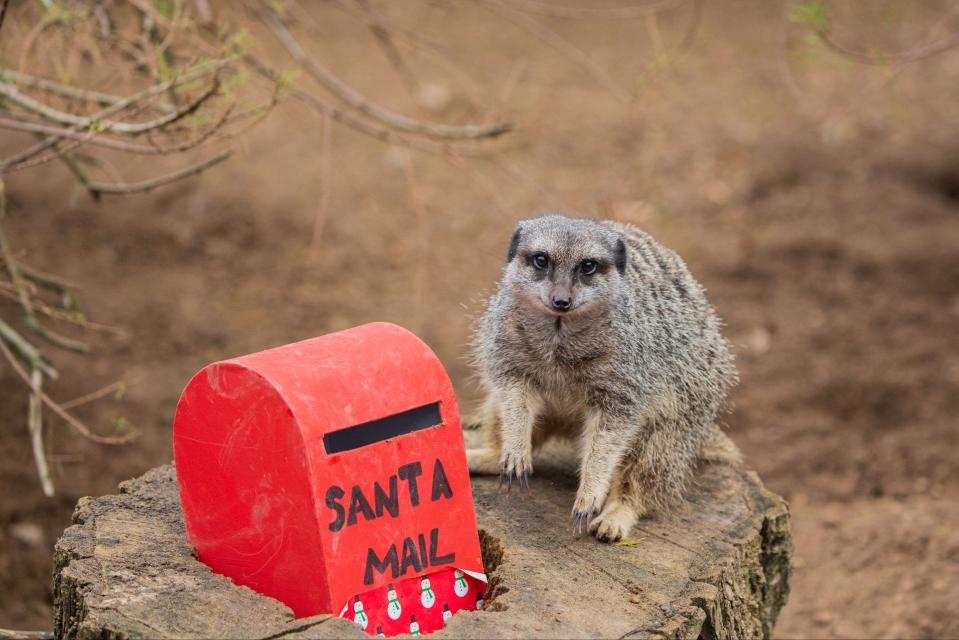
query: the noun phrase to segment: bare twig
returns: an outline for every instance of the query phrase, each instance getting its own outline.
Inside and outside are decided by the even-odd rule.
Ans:
[[[70,290],[79,289],[79,285],[61,278],[41,271],[29,266],[18,260],[17,267],[23,277],[48,288],[62,293]],[[0,254],[0,261],[3,261],[3,256]]]
[[[877,54],[851,49],[838,43],[832,38],[828,28],[815,29],[816,35],[825,46],[834,52],[844,57],[863,64],[882,66],[892,64],[906,64],[914,62],[942,53],[959,45],[959,32],[953,33],[926,45],[912,49],[903,51]]]
[[[294,59],[315,79],[327,90],[347,105],[369,117],[399,131],[428,137],[453,140],[492,138],[508,132],[511,128],[510,123],[496,123],[488,125],[468,125],[456,126],[423,122],[400,114],[369,101],[309,56],[299,42],[280,20],[267,8],[254,3],[253,7],[262,20],[273,32]]]
[[[394,43],[390,32],[385,26],[378,13],[373,10],[369,0],[355,0],[366,16],[367,26],[392,66],[403,81],[412,96],[419,84]]]
[[[31,331],[60,347],[79,352],[84,352],[88,350],[88,346],[84,342],[77,341],[44,328],[37,319],[28,290],[21,275],[16,261],[13,256],[3,228],[3,224],[6,213],[5,193],[3,181],[0,179],[0,252],[14,288],[16,292],[18,301],[24,313],[24,322]],[[38,366],[35,359],[30,359],[33,366]]]
[[[50,474],[46,458],[43,441],[42,406],[42,400],[38,392],[30,393],[28,408],[28,426],[31,438],[32,449],[35,463],[44,493],[48,497],[52,497],[54,493],[54,486]],[[31,384],[34,389],[42,389],[43,375],[41,369],[33,367],[31,373]]]
[[[125,338],[128,334],[120,328],[89,321],[80,314],[63,309],[55,308],[38,299],[34,298],[31,302],[35,310],[52,319],[73,324],[84,329],[108,333]],[[17,295],[12,285],[6,282],[0,281],[0,296],[14,301],[18,301]]]
[[[79,184],[87,190],[95,201],[99,200],[99,193],[90,190],[90,180],[74,157],[70,155],[69,151],[63,149],[61,143],[58,142],[53,145],[54,152],[58,155],[62,162],[74,176]]]
[[[368,3],[366,12],[357,7],[355,2],[348,0],[336,0],[336,6],[343,11],[366,25],[371,18],[390,34],[391,40],[400,40],[407,46],[419,52],[430,55],[433,60],[461,78],[468,87],[471,95],[475,97],[484,96],[485,92],[477,83],[474,77],[462,66],[461,61],[456,60],[456,52],[439,42],[426,37],[422,33],[402,27],[380,10],[372,3]]]
[[[41,326],[36,317],[28,290],[21,275],[16,261],[13,256],[3,228],[6,214],[5,184],[0,179],[0,255],[3,259],[6,269],[10,275],[11,282],[16,292],[18,301],[24,313],[24,321],[27,327],[36,334],[61,347],[76,351],[86,351],[88,348],[86,344],[60,335]],[[36,368],[41,361],[38,354],[30,358],[32,366]]]
[[[515,9],[511,3],[498,0],[485,0],[484,4],[514,24],[530,33],[576,62],[613,95],[622,101],[629,102],[634,97],[627,91],[599,64],[573,43],[555,31],[524,12]]]
[[[38,368],[46,375],[52,379],[56,379],[58,375],[57,371],[47,363],[40,352],[14,329],[0,318],[0,343],[4,342],[10,345],[17,353],[20,357],[31,365],[31,368]]]
[[[63,409],[68,410],[97,400],[112,394],[122,393],[126,386],[123,381],[116,381],[99,389],[69,401],[60,404]]]
[[[114,105],[124,100],[121,96],[77,87],[57,82],[44,78],[40,78],[10,69],[0,69],[0,80],[10,83],[25,86],[79,101],[97,104],[104,107]],[[173,106],[162,103],[155,103],[150,105],[149,109],[168,114],[176,110]]]
[[[86,126],[75,126],[75,130],[88,129],[83,135],[92,137],[104,131],[104,127],[100,126],[90,129],[92,123],[100,123],[106,118],[122,112],[144,100],[148,100],[174,87],[203,77],[218,70],[228,62],[224,60],[216,60],[204,65],[200,68],[177,76],[165,82],[160,83],[121,99],[110,106],[86,118],[90,122],[82,123]],[[5,160],[0,165],[0,173],[16,166],[19,170],[39,163],[39,161],[24,165],[26,161],[52,147],[60,138],[51,135],[43,141]],[[145,108],[149,105],[140,105],[138,110]],[[52,159],[55,155],[44,160]],[[5,86],[0,83],[0,87]]]
[[[10,119],[0,117],[0,128],[4,129],[46,134],[59,138],[75,140],[85,144],[103,147],[140,155],[166,155],[180,152],[196,147],[213,134],[213,130],[193,140],[177,145],[164,146],[146,145],[100,135],[90,135],[90,132],[84,132],[40,123]],[[0,161],[0,172],[6,167],[18,166],[15,158]]]
[[[139,182],[122,184],[115,184],[96,182],[91,182],[89,186],[90,190],[100,193],[113,194],[128,194],[148,191],[200,173],[211,167],[224,161],[232,155],[232,151],[225,151],[213,157],[175,172]]]
[[[383,125],[357,117],[350,112],[340,108],[328,101],[298,87],[293,87],[288,90],[289,95],[321,114],[328,114],[335,120],[361,133],[382,141],[427,152],[444,154],[453,151],[465,156],[475,156],[483,153],[482,148],[468,143],[442,142],[428,139],[414,138],[401,134],[395,130]],[[254,54],[247,54],[245,60],[257,73],[275,82],[279,82],[279,74]]]
[[[510,4],[515,8],[523,11],[553,17],[592,20],[629,20],[648,16],[673,9],[687,2],[689,0],[661,0],[619,7],[572,6],[534,0],[510,0]]]
[[[150,121],[139,123],[131,123],[120,121],[105,122],[98,119],[77,115],[52,108],[20,92],[12,85],[0,82],[0,95],[4,96],[21,107],[51,121],[77,128],[90,129],[133,135],[142,133],[168,125],[195,111],[218,90],[218,84],[214,82],[196,98],[184,107]],[[116,108],[116,104],[110,108]]]
[[[332,155],[332,138],[333,134],[332,127],[333,122],[332,117],[328,111],[323,114],[322,126],[320,183],[321,189],[320,200],[314,221],[311,243],[311,248],[314,253],[318,251],[328,212],[332,189],[331,181]]]
[[[17,360],[4,341],[0,339],[0,351],[17,374],[31,390],[35,394],[39,396],[43,403],[84,437],[92,441],[102,444],[121,444],[129,442],[136,437],[136,433],[132,431],[120,436],[103,436],[92,431],[83,423],[61,407],[57,402],[53,400],[39,387],[34,385],[29,374]],[[0,329],[3,325],[0,319]]]

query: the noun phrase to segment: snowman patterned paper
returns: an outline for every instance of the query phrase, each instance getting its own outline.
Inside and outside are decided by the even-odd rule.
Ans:
[[[485,576],[450,568],[419,577],[401,580],[353,597],[343,608],[340,616],[351,620],[370,635],[391,637],[400,634],[424,635],[443,628],[448,620],[460,610],[472,610],[481,608],[487,585]]]

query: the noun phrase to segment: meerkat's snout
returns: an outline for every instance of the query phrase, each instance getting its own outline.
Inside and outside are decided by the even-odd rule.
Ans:
[[[573,296],[569,286],[561,284],[552,287],[550,293],[550,305],[552,309],[560,313],[568,311],[572,307],[573,301]]]

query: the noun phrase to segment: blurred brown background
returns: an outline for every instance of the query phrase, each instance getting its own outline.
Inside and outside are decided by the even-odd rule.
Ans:
[[[959,424],[959,145],[959,47],[906,64],[863,64],[829,51],[802,20],[803,3],[707,1],[688,50],[680,51],[696,8],[681,1],[650,18],[607,20],[556,17],[528,11],[544,5],[573,6],[573,1],[522,2],[523,12],[493,2],[373,2],[396,28],[418,34],[429,47],[396,40],[415,81],[403,81],[356,14],[337,2],[300,2],[299,33],[313,55],[364,95],[419,119],[448,123],[510,121],[516,129],[494,142],[477,143],[478,157],[409,150],[336,126],[324,161],[321,116],[289,98],[254,129],[230,141],[237,153],[223,165],[154,193],[92,202],[64,167],[53,163],[4,175],[10,210],[5,230],[24,262],[77,283],[91,319],[127,329],[128,339],[92,335],[95,349],[87,356],[46,348],[62,377],[45,388],[63,401],[123,378],[129,386],[122,400],[104,399],[76,410],[90,425],[109,425],[121,415],[141,431],[134,444],[110,447],[88,443],[51,415],[45,437],[58,495],[46,499],[40,489],[26,430],[27,392],[10,368],[0,367],[0,594],[0,627],[51,628],[51,550],[79,497],[114,492],[119,481],[171,460],[171,419],[180,390],[203,364],[379,319],[401,323],[429,342],[450,371],[464,412],[478,399],[467,360],[470,325],[497,278],[515,221],[548,209],[636,222],[683,256],[709,293],[736,348],[742,381],[734,393],[727,427],[768,486],[791,502],[797,549],[792,595],[776,629],[779,637],[959,637]],[[913,50],[959,30],[959,13],[950,2],[839,2],[827,1],[830,38],[857,52]],[[14,2],[0,38],[0,62],[10,67],[31,27],[24,3]],[[285,52],[243,7],[213,5],[249,30],[258,48],[277,61]],[[146,158],[118,166],[130,180],[154,161],[170,171],[176,162]],[[0,130],[0,152],[7,155],[22,147],[26,135]],[[99,69],[88,86],[109,87],[109,69]],[[5,318],[17,318],[15,303],[0,299]]]

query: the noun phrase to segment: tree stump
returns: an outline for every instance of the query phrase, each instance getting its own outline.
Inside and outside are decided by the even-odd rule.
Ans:
[[[539,456],[529,492],[500,490],[496,478],[471,479],[490,589],[484,611],[458,613],[435,638],[601,637],[618,638],[768,638],[789,590],[791,543],[788,507],[781,498],[765,490],[755,474],[723,466],[703,465],[685,507],[668,516],[643,519],[623,544],[609,545],[573,534],[567,521],[577,483],[567,470],[574,468],[560,451]],[[213,573],[197,559],[186,538],[173,466],[163,466],[120,485],[120,494],[81,500],[55,551],[55,632],[68,638],[206,637],[257,638],[301,638],[368,637],[350,622],[330,615],[296,619],[284,605]]]

